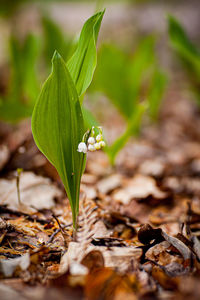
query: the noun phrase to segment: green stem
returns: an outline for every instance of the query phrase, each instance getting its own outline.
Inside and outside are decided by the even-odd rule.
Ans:
[[[22,171],[23,170],[19,168],[18,170],[17,168],[17,173],[16,182],[17,190],[18,204],[21,205],[22,204],[20,194],[20,186],[19,188],[20,182],[20,176]]]

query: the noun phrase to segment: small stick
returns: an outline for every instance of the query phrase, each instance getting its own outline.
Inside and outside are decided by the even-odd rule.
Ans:
[[[59,228],[64,240],[65,247],[67,247],[66,241],[65,238],[65,233],[62,227],[58,218],[53,214],[52,215],[54,219],[55,219],[58,224]]]
[[[59,228],[57,228],[50,237],[46,244],[48,245],[49,244],[53,241],[54,237],[62,230]]]
[[[47,245],[51,243],[56,235],[61,231],[60,227],[56,229],[50,237],[46,244],[47,244]],[[72,222],[68,224],[63,226],[64,228],[68,227],[72,225]]]

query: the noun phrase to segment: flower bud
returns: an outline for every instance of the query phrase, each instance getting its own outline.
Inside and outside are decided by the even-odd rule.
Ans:
[[[100,143],[95,143],[94,146],[96,150],[102,149],[101,148]]]
[[[102,141],[103,138],[101,134],[98,134],[96,137],[96,141],[98,142]]]
[[[94,152],[96,150],[94,145],[89,144],[88,146],[88,150],[92,152]]]
[[[100,141],[99,143],[101,148],[104,148],[106,145],[107,144],[103,141]]]
[[[94,145],[95,143],[95,138],[93,137],[89,137],[88,142],[89,144]]]
[[[80,144],[79,142],[78,149],[77,151],[80,152],[87,153],[87,145],[83,142],[81,142]]]

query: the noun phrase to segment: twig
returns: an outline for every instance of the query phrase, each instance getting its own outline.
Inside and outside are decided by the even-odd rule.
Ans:
[[[59,219],[53,214],[52,215],[53,217],[56,221],[59,227],[59,228],[64,240],[64,244],[66,248],[67,246],[66,239],[65,238],[66,234],[63,229],[63,228],[60,223]]]
[[[61,231],[60,227],[56,229],[50,237],[46,244],[47,245],[51,243],[52,243],[53,240],[56,235]],[[64,225],[63,228],[68,228],[66,227],[72,226],[72,221],[71,223]]]

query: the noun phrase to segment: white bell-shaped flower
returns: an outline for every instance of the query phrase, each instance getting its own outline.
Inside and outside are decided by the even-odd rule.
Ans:
[[[89,137],[88,142],[89,144],[94,145],[95,143],[95,138],[93,137]]]
[[[94,145],[89,144],[88,146],[88,150],[92,152],[94,152],[96,149]]]
[[[80,144],[79,142],[78,149],[77,151],[80,152],[87,153],[87,145],[83,142],[81,142]]]
[[[102,134],[98,134],[96,137],[96,141],[98,142],[102,141],[103,137],[102,138]]]
[[[96,150],[102,149],[101,148],[101,147],[100,143],[95,143],[94,146]]]
[[[100,148],[104,148],[106,145],[105,141],[100,141],[99,144],[100,144]]]

